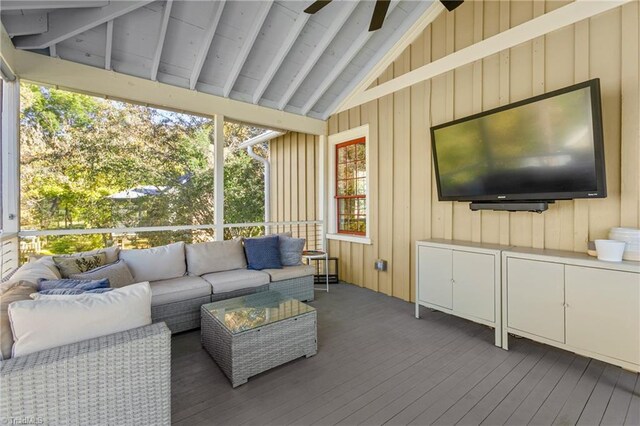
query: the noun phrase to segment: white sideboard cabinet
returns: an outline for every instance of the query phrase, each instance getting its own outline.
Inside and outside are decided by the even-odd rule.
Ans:
[[[503,347],[508,350],[508,333],[515,334],[617,365],[633,371],[640,371],[640,262],[604,262],[580,253],[548,250],[518,248],[504,251],[502,255]]]
[[[501,251],[509,247],[496,245],[446,240],[431,239],[416,242],[416,318],[419,318],[419,309],[420,305],[490,326],[495,328],[495,344],[502,347],[501,312]]]

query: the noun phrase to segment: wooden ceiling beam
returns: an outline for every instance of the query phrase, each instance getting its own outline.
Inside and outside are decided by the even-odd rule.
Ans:
[[[203,66],[213,39],[225,5],[226,0],[217,2],[217,7],[213,14],[208,28],[204,36],[203,42],[198,53],[189,81],[189,86],[191,90],[195,89],[197,83]]]
[[[313,68],[314,66],[338,33],[358,5],[358,1],[341,2],[344,6],[338,17],[330,26],[309,56],[305,63],[298,72],[286,91],[277,104],[278,109],[283,110]]]
[[[302,108],[301,113],[305,116],[335,81],[349,64],[361,50],[367,42],[373,35],[375,31],[369,31],[365,28],[363,31],[350,46],[346,52],[342,55],[336,64],[332,66],[331,70],[317,87]],[[396,0],[391,3],[386,16],[390,16],[393,11],[400,1]]]
[[[272,61],[253,95],[253,103],[257,104],[266,90],[291,49],[293,45],[298,38],[302,30],[305,26],[311,15],[304,12],[301,12],[296,19],[293,26]]]
[[[273,2],[272,0],[263,0],[258,7],[259,9],[255,21],[248,31],[246,38],[240,51],[233,65],[229,75],[223,88],[223,96],[227,98],[233,88],[250,52],[265,21]]]
[[[161,25],[158,37],[158,41],[155,52],[154,57],[152,64],[150,76],[151,80],[156,81],[161,57],[166,37],[167,30],[173,3],[173,0],[167,0],[165,3],[162,18]]]
[[[72,10],[54,10],[48,14],[48,22],[49,28],[48,32],[42,34],[16,37],[14,37],[13,41],[15,48],[28,50],[43,49],[55,44],[121,16],[152,2],[152,0],[137,0],[135,1],[115,1],[102,8],[95,8]]]

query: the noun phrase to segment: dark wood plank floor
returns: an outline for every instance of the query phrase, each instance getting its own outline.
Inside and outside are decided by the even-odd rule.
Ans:
[[[302,358],[252,378],[245,384],[234,390],[211,358],[200,346],[199,330],[173,336],[172,369],[172,421],[179,425],[298,425],[461,424],[516,425],[573,424],[638,425],[640,421],[640,382],[637,375],[616,367],[524,339],[511,339],[509,352],[493,346],[493,332],[490,328],[423,308],[420,321],[414,318],[414,305],[377,293],[346,284],[332,285],[330,294],[318,292],[312,305],[318,309],[318,355],[308,359]]]

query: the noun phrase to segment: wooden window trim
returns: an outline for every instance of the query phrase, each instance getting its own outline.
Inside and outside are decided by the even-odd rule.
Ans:
[[[336,201],[336,219],[336,230],[338,234],[360,236],[366,236],[366,223],[368,219],[366,210],[364,214],[360,214],[359,207],[354,213],[348,214],[341,214],[340,205],[340,200],[347,199],[360,199],[367,200],[367,194],[345,195],[339,195],[339,183],[342,181],[357,181],[359,178],[340,179],[339,170],[339,166],[343,164],[353,163],[357,165],[358,162],[364,162],[366,167],[367,159],[365,154],[364,160],[358,160],[357,155],[353,161],[347,161],[339,162],[339,156],[340,150],[353,145],[364,145],[366,151],[366,137],[361,137],[344,142],[335,145],[335,194],[334,198]],[[365,231],[353,231],[341,229],[340,220],[341,216],[346,216],[358,218],[364,217],[365,221]],[[368,178],[365,175],[365,180]]]

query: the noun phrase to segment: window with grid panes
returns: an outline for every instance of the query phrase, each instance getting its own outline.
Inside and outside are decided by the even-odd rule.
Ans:
[[[359,138],[336,145],[336,193],[337,230],[339,234],[366,235],[366,143],[365,138]]]

